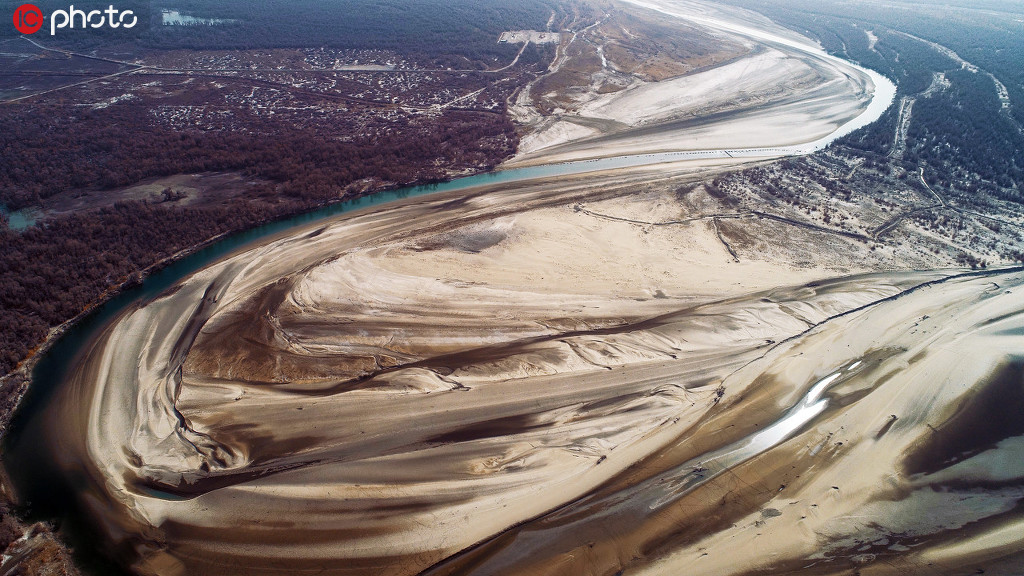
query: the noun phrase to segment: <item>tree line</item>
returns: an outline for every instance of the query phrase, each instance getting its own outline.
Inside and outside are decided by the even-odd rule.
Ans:
[[[0,201],[12,209],[34,206],[44,207],[47,198],[73,190],[118,188],[147,178],[183,173],[238,170],[279,183],[279,189],[292,196],[323,201],[353,181],[374,177],[397,183],[444,178],[446,165],[489,167],[512,152],[516,136],[514,126],[504,115],[452,110],[430,120],[389,124],[390,136],[353,135],[350,141],[341,141],[332,133],[261,121],[259,131],[176,131],[153,120],[147,106],[128,104],[93,110],[69,111],[61,105],[11,106],[0,108],[0,192]]]
[[[363,137],[347,142],[309,131],[278,126],[274,135],[233,132],[176,132],[151,121],[144,106],[114,106],[101,110],[75,112],[74,119],[50,106],[0,107],[0,201],[13,208],[46,204],[46,199],[69,190],[114,188],[152,177],[181,173],[238,170],[261,180],[245,197],[202,207],[178,207],[172,203],[122,202],[100,210],[44,219],[40,224],[19,232],[0,223],[0,333],[0,375],[8,373],[42,341],[49,329],[74,317],[110,289],[131,281],[138,273],[157,262],[217,235],[304,211],[352,195],[350,184],[369,179],[403,185],[444,179],[449,171],[492,167],[514,151],[517,139],[513,125],[504,115],[450,110],[428,122],[402,124],[385,136]]]

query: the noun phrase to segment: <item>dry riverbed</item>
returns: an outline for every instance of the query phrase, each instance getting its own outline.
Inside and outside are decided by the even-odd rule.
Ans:
[[[699,564],[703,573],[737,574],[813,564],[826,574],[862,565],[904,571],[934,558],[950,566],[982,566],[1017,549],[1015,468],[999,464],[1020,448],[1012,419],[985,421],[986,399],[996,391],[1018,401],[1022,273],[963,274],[953,271],[852,274],[878,266],[856,238],[814,239],[823,232],[775,223],[779,249],[750,258],[748,242],[717,229],[718,204],[699,184],[708,175],[649,168],[413,199],[307,227],[247,249],[196,274],[162,297],[127,312],[95,342],[50,414],[59,464],[88,484],[82,499],[140,574],[281,574],[314,569],[333,574],[555,574],[631,570],[663,575]]]
[[[636,154],[707,150],[758,150],[756,156],[773,157],[809,152],[803,147],[831,135],[864,114],[874,119],[888,106],[895,89],[888,80],[823,52],[812,41],[764,21],[752,13],[710,8],[703,4],[676,0],[634,1],[615,6],[638,22],[672,23],[676,35],[695,38],[687,52],[675,45],[683,66],[676,75],[659,74],[637,64],[621,32],[629,32],[619,12],[566,39],[550,73],[522,91],[510,112],[528,127],[515,157],[504,165],[513,167]],[[663,29],[651,28],[652,43],[665,42]],[[642,64],[658,60],[649,54]],[[874,98],[876,111],[868,107]]]
[[[976,272],[948,268],[952,247],[937,248],[924,231],[892,220],[888,203],[820,198],[822,217],[763,183],[772,171],[725,175],[753,153],[541,179],[418,197],[310,224],[247,247],[187,277],[161,296],[129,308],[90,343],[45,414],[51,458],[78,489],[80,503],[116,559],[138,574],[551,574],[754,574],[802,570],[810,574],[1012,573],[1021,560],[1022,455],[1024,272],[1018,269]],[[658,151],[766,147],[765,157],[796,153],[866,112],[879,86],[857,69],[804,47],[805,40],[764,21],[682,0],[642,4],[722,43],[700,66],[681,71],[663,61],[678,45],[640,54],[628,43],[631,21],[608,18],[562,42],[554,67],[598,66],[588,91],[518,96],[513,112],[532,129],[513,165]],[[889,199],[920,201],[909,187]],[[572,52],[572,41],[594,48]]]

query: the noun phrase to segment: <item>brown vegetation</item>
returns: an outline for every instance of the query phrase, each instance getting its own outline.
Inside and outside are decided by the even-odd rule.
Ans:
[[[238,86],[205,82],[189,86],[112,105],[84,107],[62,102],[8,105],[0,108],[0,175],[0,201],[12,209],[66,204],[75,195],[130,185],[152,177],[219,171],[243,171],[250,183],[244,194],[221,204],[190,207],[156,198],[157,206],[144,201],[123,201],[92,212],[65,215],[44,220],[41,225],[19,232],[0,225],[0,323],[0,374],[7,374],[43,340],[49,329],[71,319],[104,294],[155,263],[215,236],[385,186],[444,179],[457,171],[487,169],[515,150],[514,126],[501,114],[453,109],[414,114],[395,109],[357,106],[340,111],[328,122],[257,114],[240,105],[227,108],[215,102],[238,90]],[[198,128],[175,124],[158,114],[172,104],[191,111],[216,108],[231,124],[201,123]],[[126,85],[72,91],[74,97],[106,98]]]

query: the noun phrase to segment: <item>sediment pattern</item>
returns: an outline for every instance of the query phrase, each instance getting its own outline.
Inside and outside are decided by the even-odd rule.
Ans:
[[[121,561],[139,574],[550,575],[819,573],[922,574],[976,571],[1013,574],[1022,558],[1023,441],[1024,273],[943,271],[868,273],[845,254],[864,251],[865,238],[750,210],[747,215],[783,226],[778,236],[754,239],[739,220],[723,234],[720,211],[700,212],[694,189],[705,175],[671,173],[740,162],[727,157],[661,168],[636,168],[412,199],[310,226],[247,248],[181,281],[170,291],[125,313],[90,344],[47,413],[55,459],[80,490],[82,503]],[[799,118],[805,129],[791,141],[755,144],[810,147],[752,151],[767,156],[810,152],[817,139],[868,113],[872,78],[775,35],[767,37],[714,20],[720,30],[771,46],[753,54],[769,71],[752,77],[774,97],[718,126],[731,138],[757,138],[765,117]],[[639,127],[650,93],[611,96],[603,111],[632,112]],[[613,152],[597,141],[602,155],[662,150],[642,130]],[[788,100],[774,81],[801,69],[802,92]]]
[[[83,500],[124,559],[140,574],[720,574],[808,569],[812,573],[839,573],[859,566],[863,573],[928,573],[927,566],[992,569],[1021,548],[1020,500],[1024,495],[1021,363],[1024,273],[890,272],[807,282],[816,271],[738,262],[730,276],[721,262],[732,261],[711,225],[700,222],[657,230],[583,213],[580,201],[618,203],[626,189],[603,185],[534,185],[413,200],[321,224],[249,248],[184,280],[174,290],[123,315],[88,350],[50,413],[62,466],[83,478]]]

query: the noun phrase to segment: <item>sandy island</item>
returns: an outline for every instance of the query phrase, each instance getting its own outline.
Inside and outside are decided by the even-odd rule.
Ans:
[[[998,557],[1007,550],[1004,522],[1019,495],[1016,488],[978,492],[1007,473],[985,443],[949,453],[933,436],[963,434],[957,411],[997,381],[1016,377],[1024,275],[1014,272],[959,276],[955,271],[888,273],[816,281],[828,268],[794,266],[785,255],[735,262],[708,220],[654,229],[622,220],[635,210],[680,215],[674,194],[623,202],[623,197],[658,178],[651,170],[568,183],[526,185],[419,199],[309,227],[239,253],[185,280],[176,290],[124,315],[97,341],[70,381],[52,421],[64,439],[57,457],[70,470],[88,470],[93,481],[86,499],[114,540],[132,545],[141,574],[273,574],[316,569],[333,574],[416,574],[428,569],[447,574],[518,574],[611,573],[623,566],[669,575],[699,560],[703,573],[739,574],[802,561],[842,571],[873,554],[901,567],[936,554],[951,563]],[[949,541],[969,516],[978,543],[966,553]],[[888,544],[859,553],[865,537]],[[659,174],[673,186],[696,177]],[[824,255],[843,266],[843,247]],[[594,216],[620,207],[616,218]]]

